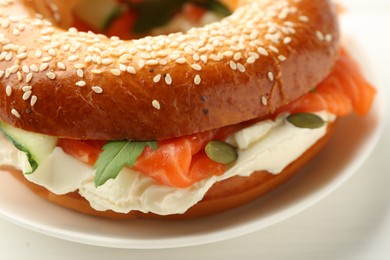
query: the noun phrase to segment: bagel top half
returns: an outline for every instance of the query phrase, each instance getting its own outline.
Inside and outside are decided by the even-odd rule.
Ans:
[[[227,1],[234,9],[232,15],[218,22],[188,31],[127,41],[87,32],[80,32],[73,28],[68,29],[72,4],[67,1],[44,0],[0,0],[1,13],[0,18],[0,120],[19,128],[34,132],[76,139],[136,139],[140,140],[163,139],[199,132],[252,119],[265,117],[280,107],[308,92],[328,75],[339,51],[339,34],[335,8],[331,2],[326,0],[255,0]]]

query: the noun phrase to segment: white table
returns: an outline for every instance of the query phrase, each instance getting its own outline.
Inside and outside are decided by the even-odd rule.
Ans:
[[[390,259],[390,155],[390,126],[388,121],[385,132],[378,146],[368,160],[349,181],[329,196],[314,206],[299,214],[281,223],[245,236],[208,245],[166,250],[131,250],[102,248],[69,242],[50,237],[30,231],[0,219],[0,259],[79,259],[153,259],[290,259],[320,259],[367,260]],[[390,57],[390,1],[343,0],[349,11],[345,20],[349,28],[353,25],[355,33],[363,46],[371,55],[380,72],[385,86],[390,86],[390,69],[389,65]],[[390,91],[385,99],[390,100]],[[389,113],[386,119],[390,119]]]

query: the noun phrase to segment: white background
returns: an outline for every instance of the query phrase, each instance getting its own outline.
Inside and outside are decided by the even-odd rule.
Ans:
[[[0,259],[130,259],[271,259],[319,259],[368,260],[390,259],[390,126],[388,120],[384,134],[379,144],[369,159],[348,182],[329,196],[312,207],[297,215],[281,223],[245,236],[207,245],[176,249],[158,250],[132,250],[104,248],[78,244],[46,236],[25,229],[0,219]],[[372,58],[385,87],[390,86],[390,70],[389,66],[390,56],[390,1],[356,0],[344,0],[343,2],[348,8],[348,13],[344,19],[345,25],[348,29],[353,28],[353,33]],[[390,92],[387,91],[386,100],[390,100]],[[390,119],[390,112],[386,119]]]

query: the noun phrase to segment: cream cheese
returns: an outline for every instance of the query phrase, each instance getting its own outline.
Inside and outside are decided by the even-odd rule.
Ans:
[[[265,170],[273,174],[278,174],[289,164],[300,156],[326,133],[326,125],[320,128],[314,129],[297,128],[286,120],[287,114],[281,114],[275,121],[267,120],[260,122],[239,131],[229,138],[229,142],[238,147],[238,158],[223,175],[211,177],[201,181],[188,188],[177,188],[161,185],[149,177],[128,168],[123,169],[115,179],[111,179],[99,187],[95,187],[93,178],[95,170],[69,155],[63,152],[61,148],[56,147],[52,153],[38,168],[33,174],[25,175],[27,179],[46,188],[56,194],[63,194],[78,190],[80,194],[88,200],[94,209],[102,211],[110,209],[117,212],[124,213],[134,210],[145,212],[151,212],[161,215],[183,213],[189,208],[201,200],[210,187],[215,183],[233,176],[249,176],[253,171]],[[6,139],[0,137],[0,165],[11,165],[18,169],[24,169],[28,163],[25,153],[18,150]],[[328,122],[335,121],[335,116],[326,112],[316,113]]]

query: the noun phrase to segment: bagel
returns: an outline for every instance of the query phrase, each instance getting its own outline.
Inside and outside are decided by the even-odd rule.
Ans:
[[[0,65],[0,71],[4,71],[1,94],[0,117],[2,121],[28,131],[76,139],[117,140],[125,139],[160,140],[213,129],[268,115],[280,107],[308,92],[328,74],[336,59],[339,48],[339,32],[334,7],[327,1],[286,1],[287,6],[271,1],[239,1],[233,14],[220,22],[210,24],[200,28],[194,28],[187,32],[127,41],[78,31],[74,28],[65,30],[54,25],[56,21],[69,16],[70,11],[63,1],[46,1],[51,8],[41,13],[52,16],[53,22],[34,17],[34,10],[41,10],[46,6],[37,8],[37,4],[45,1],[6,1],[3,13],[2,45],[8,55]],[[8,97],[5,90],[8,85],[12,89],[13,97]],[[325,40],[317,35],[331,35],[332,41]],[[22,91],[25,86],[33,86],[32,90]],[[277,16],[268,15],[278,11]]]
[[[287,181],[320,151],[330,136],[337,117],[355,112],[362,115],[368,113],[376,92],[363,77],[354,61],[340,45],[340,35],[336,8],[330,0],[221,0],[233,13],[219,21],[182,32],[126,40],[97,33],[80,31],[72,26],[74,12],[81,0],[62,1],[58,0],[0,0],[1,13],[0,20],[0,128],[7,140],[0,138],[0,169],[9,172],[38,195],[54,203],[83,213],[112,218],[190,218],[219,213],[251,201]]]

